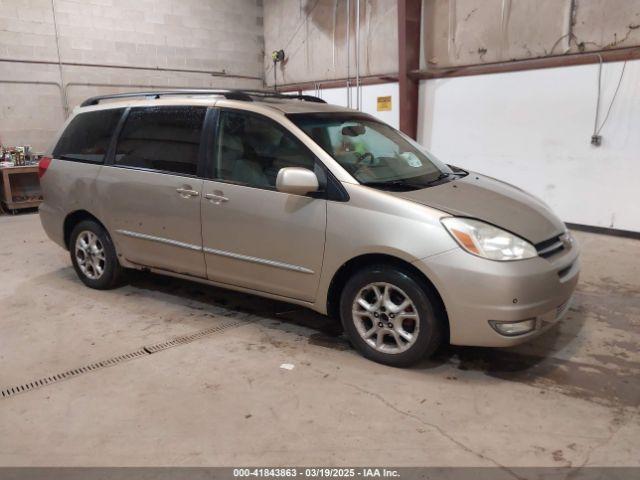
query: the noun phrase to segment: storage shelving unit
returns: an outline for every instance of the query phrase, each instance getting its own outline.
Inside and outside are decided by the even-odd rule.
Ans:
[[[2,196],[1,200],[4,206],[9,210],[13,210],[38,207],[42,200],[42,194],[39,182],[37,165],[30,165],[26,166],[10,166],[0,167],[2,191]]]

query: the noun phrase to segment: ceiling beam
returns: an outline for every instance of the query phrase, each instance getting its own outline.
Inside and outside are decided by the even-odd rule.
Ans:
[[[417,79],[428,79],[454,77],[523,71],[529,70],[573,66],[591,64],[602,62],[616,62],[640,59],[640,47],[636,46],[590,52],[584,52],[501,62],[443,67],[430,67],[425,70],[417,69],[409,73],[411,77]]]
[[[328,79],[313,81],[309,81],[279,85],[278,90],[282,92],[294,91],[313,90],[317,87],[324,89],[339,88],[345,88],[346,78],[341,79]],[[397,73],[388,73],[390,74],[363,76],[360,77],[360,85],[373,85],[387,83],[393,83],[398,81]]]

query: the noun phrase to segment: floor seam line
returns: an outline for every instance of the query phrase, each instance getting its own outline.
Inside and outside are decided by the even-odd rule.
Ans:
[[[19,394],[25,393],[66,380],[99,370],[115,366],[133,360],[149,356],[168,349],[189,344],[206,337],[232,328],[236,328],[254,322],[251,320],[237,320],[228,322],[223,322],[219,325],[178,337],[166,341],[144,346],[136,350],[78,367],[13,386],[0,388],[0,399],[9,398]]]

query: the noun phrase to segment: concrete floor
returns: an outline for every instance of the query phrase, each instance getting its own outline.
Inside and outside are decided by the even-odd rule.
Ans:
[[[0,466],[223,465],[264,465],[523,466],[640,465],[640,241],[576,232],[583,249],[584,272],[573,307],[561,324],[532,343],[512,349],[447,348],[414,369],[399,370],[368,362],[351,349],[329,320],[297,307],[191,283],[136,273],[128,286],[112,291],[94,291],[82,286],[71,267],[67,253],[46,239],[36,214],[0,218],[0,390],[233,321],[236,325],[188,343],[6,398],[0,398]],[[280,367],[283,362],[295,365],[291,371]]]

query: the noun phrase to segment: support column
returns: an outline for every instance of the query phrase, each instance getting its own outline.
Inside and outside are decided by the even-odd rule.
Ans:
[[[418,70],[420,66],[420,36],[422,0],[398,0],[398,23],[399,99],[399,123],[401,131],[415,139],[417,135],[418,106],[419,94],[419,79],[410,77],[410,72]]]

